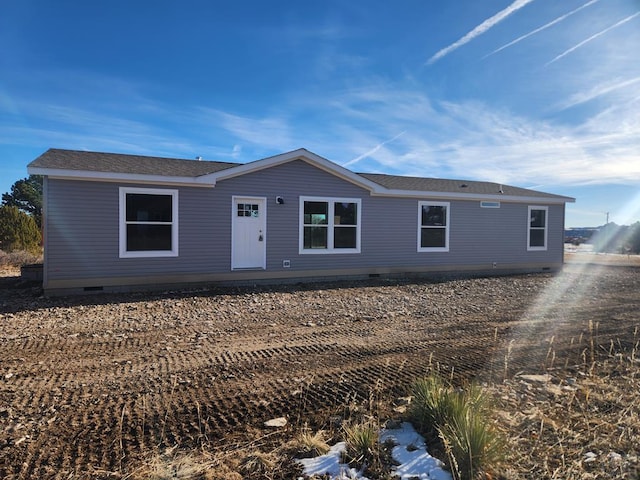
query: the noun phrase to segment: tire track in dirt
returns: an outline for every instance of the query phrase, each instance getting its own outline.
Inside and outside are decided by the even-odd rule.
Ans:
[[[290,414],[291,405],[296,403],[298,384],[279,377],[260,384],[260,390],[267,401],[256,402],[248,372],[254,370],[255,360],[315,354],[309,352],[319,351],[321,356],[328,352],[325,345],[310,346],[237,353],[234,357],[225,354],[216,361],[215,365],[232,364],[236,373],[224,382],[216,381],[203,391],[201,382],[212,374],[205,368],[182,384],[177,380],[165,379],[173,382],[167,401],[148,405],[145,415],[148,419],[156,419],[157,424],[149,423],[145,434],[151,444],[192,444],[202,438],[204,429],[211,435],[226,432],[245,423],[252,417],[262,421],[272,416]],[[78,465],[99,465],[101,470],[112,471],[118,467],[113,458],[107,463],[94,452],[123,449],[125,457],[140,444],[134,440],[142,422],[139,412],[137,416],[130,414],[141,408],[134,403],[127,405],[116,404],[116,399],[98,388],[83,390],[62,400],[74,403],[78,406],[59,420],[67,426],[66,438],[70,439],[71,453],[55,448],[42,448],[42,438],[48,438],[48,429],[44,426],[38,433],[38,438],[27,455],[27,464],[43,466],[39,469],[22,471],[25,477],[47,475],[46,465],[60,465],[63,471],[74,472]],[[407,361],[404,355],[408,347],[402,346],[382,351],[378,361],[363,362],[372,355],[370,351],[351,352],[340,357],[350,360],[318,374],[312,370],[313,382],[306,385],[307,407],[301,412],[304,417],[340,407],[350,398],[352,402],[364,401],[372,388],[381,383],[387,386],[404,382],[426,368],[427,356],[418,361]],[[84,405],[73,397],[85,398],[89,404],[97,404],[90,399],[100,398],[100,412],[95,411],[91,405]],[[171,418],[182,418],[183,422],[172,422],[164,428],[168,411]],[[44,404],[51,399],[43,394],[35,403]],[[118,386],[117,390],[126,392],[130,388],[126,384]],[[166,397],[168,385],[161,389],[161,395]],[[403,357],[395,360],[393,350]],[[120,432],[121,439],[117,441],[116,431]],[[340,381],[333,381],[337,375]]]
[[[431,359],[427,353],[433,349],[434,341],[414,340],[396,345],[338,348],[336,342],[330,345],[315,343],[252,350],[228,351],[208,359],[205,351],[196,355],[178,351],[156,358],[162,364],[157,373],[159,395],[165,396],[169,392],[169,404],[162,402],[143,414],[148,418],[163,419],[151,429],[149,422],[146,429],[135,424],[142,421],[127,413],[136,407],[115,405],[108,392],[110,386],[117,392],[134,392],[145,376],[128,363],[115,369],[115,376],[125,380],[98,383],[91,375],[93,370],[88,370],[82,380],[90,384],[86,387],[66,388],[61,402],[82,407],[67,414],[62,420],[68,427],[67,438],[71,439],[72,453],[57,449],[42,449],[41,440],[37,440],[26,458],[29,465],[43,465],[42,469],[22,471],[27,475],[46,475],[46,465],[60,465],[63,471],[74,472],[78,465],[99,465],[102,470],[111,471],[117,467],[112,458],[107,462],[88,452],[114,450],[115,440],[103,442],[119,428],[122,454],[126,456],[125,447],[134,450],[140,443],[133,441],[136,432],[153,437],[151,443],[178,444],[196,441],[201,438],[203,429],[210,433],[225,432],[247,422],[248,417],[259,417],[260,422],[271,416],[290,414],[291,404],[295,404],[300,382],[279,376],[257,387],[267,400],[256,402],[252,382],[254,372],[264,375],[271,371],[283,373],[282,366],[293,364],[306,379],[310,374],[314,381],[306,386],[306,406],[300,413],[306,417],[337,408],[349,400],[353,402],[363,401],[379,385],[384,385],[380,392],[388,390],[390,386],[406,383],[426,370]],[[73,376],[53,377],[41,387],[39,397],[26,398],[22,408],[32,405],[46,405],[52,402],[49,393],[55,391],[55,385],[66,385]],[[82,405],[82,399],[102,398],[101,402],[101,415]],[[173,417],[192,419],[165,427],[167,412]],[[37,343],[37,352],[47,348],[47,341]],[[47,438],[47,427],[38,432],[39,438]],[[53,341],[55,351],[64,347],[64,343]],[[306,341],[316,341],[318,336],[314,335]],[[131,342],[129,347],[138,347],[139,343]],[[339,364],[327,359],[340,358]],[[68,367],[77,372],[73,364],[68,362]],[[315,370],[319,367],[325,367],[321,374]],[[115,422],[121,412],[120,426]],[[203,412],[207,414],[206,421],[201,420]],[[417,359],[407,358],[412,352]],[[123,430],[123,424],[129,425],[128,430]],[[197,429],[193,417],[198,419]]]
[[[594,287],[591,298],[580,305],[543,312],[530,311],[534,297],[553,280],[547,276],[463,280],[433,284],[361,285],[344,289],[283,291],[214,296],[137,297],[115,304],[110,301],[75,307],[45,306],[35,311],[17,309],[9,318],[11,325],[0,337],[0,399],[7,408],[0,407],[0,478],[109,478],[109,472],[124,473],[143,456],[165,447],[221,449],[246,428],[260,428],[265,419],[286,415],[292,425],[326,425],[332,415],[341,415],[354,405],[388,401],[405,394],[408,384],[434,367],[454,374],[457,381],[503,376],[508,359],[508,374],[544,363],[549,366],[551,350],[556,362],[579,361],[593,338],[598,353],[604,354],[610,338],[623,337],[631,344],[638,321],[637,275],[626,272],[616,284],[614,275]],[[597,334],[590,332],[586,318],[598,323]]]

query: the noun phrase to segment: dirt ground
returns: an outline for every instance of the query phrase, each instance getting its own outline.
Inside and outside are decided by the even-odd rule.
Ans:
[[[577,380],[564,378],[590,365],[616,355],[634,356],[640,336],[640,268],[604,265],[570,259],[562,273],[464,279],[400,280],[376,279],[369,281],[275,287],[209,289],[138,294],[42,298],[37,287],[22,284],[7,271],[0,283],[0,479],[54,478],[59,479],[126,478],[151,454],[172,446],[185,451],[231,452],[241,444],[282,440],[290,430],[304,426],[323,427],[355,405],[392,404],[405,395],[412,381],[434,368],[449,373],[456,383],[471,379],[499,385],[544,372],[572,385]],[[525,452],[511,468],[516,478],[542,478],[544,459],[529,458]],[[289,425],[278,431],[264,427],[263,421],[286,416]],[[514,410],[528,409],[526,398],[512,397]],[[517,429],[516,412],[504,413]]]

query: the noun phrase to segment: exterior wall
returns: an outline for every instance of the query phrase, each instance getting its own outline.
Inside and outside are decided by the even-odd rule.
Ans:
[[[119,258],[119,183],[84,182],[61,180],[49,180],[47,228],[47,269],[49,281],[82,278],[122,277],[146,275],[184,274],[228,270],[230,263],[230,204],[220,205],[210,188],[179,188],[179,257],[141,258]],[[144,185],[131,186],[149,187]]]
[[[528,204],[503,203],[499,209],[481,208],[479,201],[450,201],[450,237],[449,252],[417,252],[418,201],[438,198],[395,198],[370,196],[368,191],[302,161],[288,163],[219,182],[214,188],[186,187],[165,187],[179,190],[179,256],[155,258],[119,258],[119,184],[50,179],[46,183],[46,224],[45,289],[134,285],[149,283],[176,283],[184,281],[226,281],[274,278],[427,271],[558,268],[563,260],[564,205],[550,205],[548,215],[548,247],[546,251],[527,251],[528,219]],[[361,198],[361,254],[299,254],[299,200],[300,196]],[[231,229],[233,196],[267,197],[267,229],[265,237],[267,253],[267,269],[253,272],[231,272]],[[284,204],[276,205],[275,196],[284,197]],[[159,188],[163,186],[127,184],[131,186]],[[284,268],[283,260],[290,260],[290,268]]]

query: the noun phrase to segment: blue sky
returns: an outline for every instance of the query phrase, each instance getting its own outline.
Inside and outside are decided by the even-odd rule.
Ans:
[[[493,181],[575,197],[578,202],[567,205],[567,226],[597,226],[609,219],[623,225],[640,220],[640,0],[477,0],[427,1],[325,0],[321,2],[279,1],[111,0],[107,2],[60,0],[2,0],[0,14],[0,192],[7,192],[14,181],[27,176],[26,164],[50,147],[226,161],[246,162],[303,147],[355,171]]]

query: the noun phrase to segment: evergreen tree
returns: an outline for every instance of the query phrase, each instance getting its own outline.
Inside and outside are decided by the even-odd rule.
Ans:
[[[21,211],[15,206],[8,206],[4,205],[0,207],[0,249],[8,253],[15,251],[27,251],[36,255],[40,252],[41,236],[40,230],[33,217]]]
[[[630,249],[630,253],[640,254],[640,222],[637,222],[630,226],[630,234],[628,240],[628,245]]]
[[[12,206],[16,207],[23,212],[32,216],[35,221],[37,226],[41,227],[42,214],[43,178],[41,175],[31,175],[28,177],[17,181],[13,184],[9,193],[2,194],[2,206]]]

